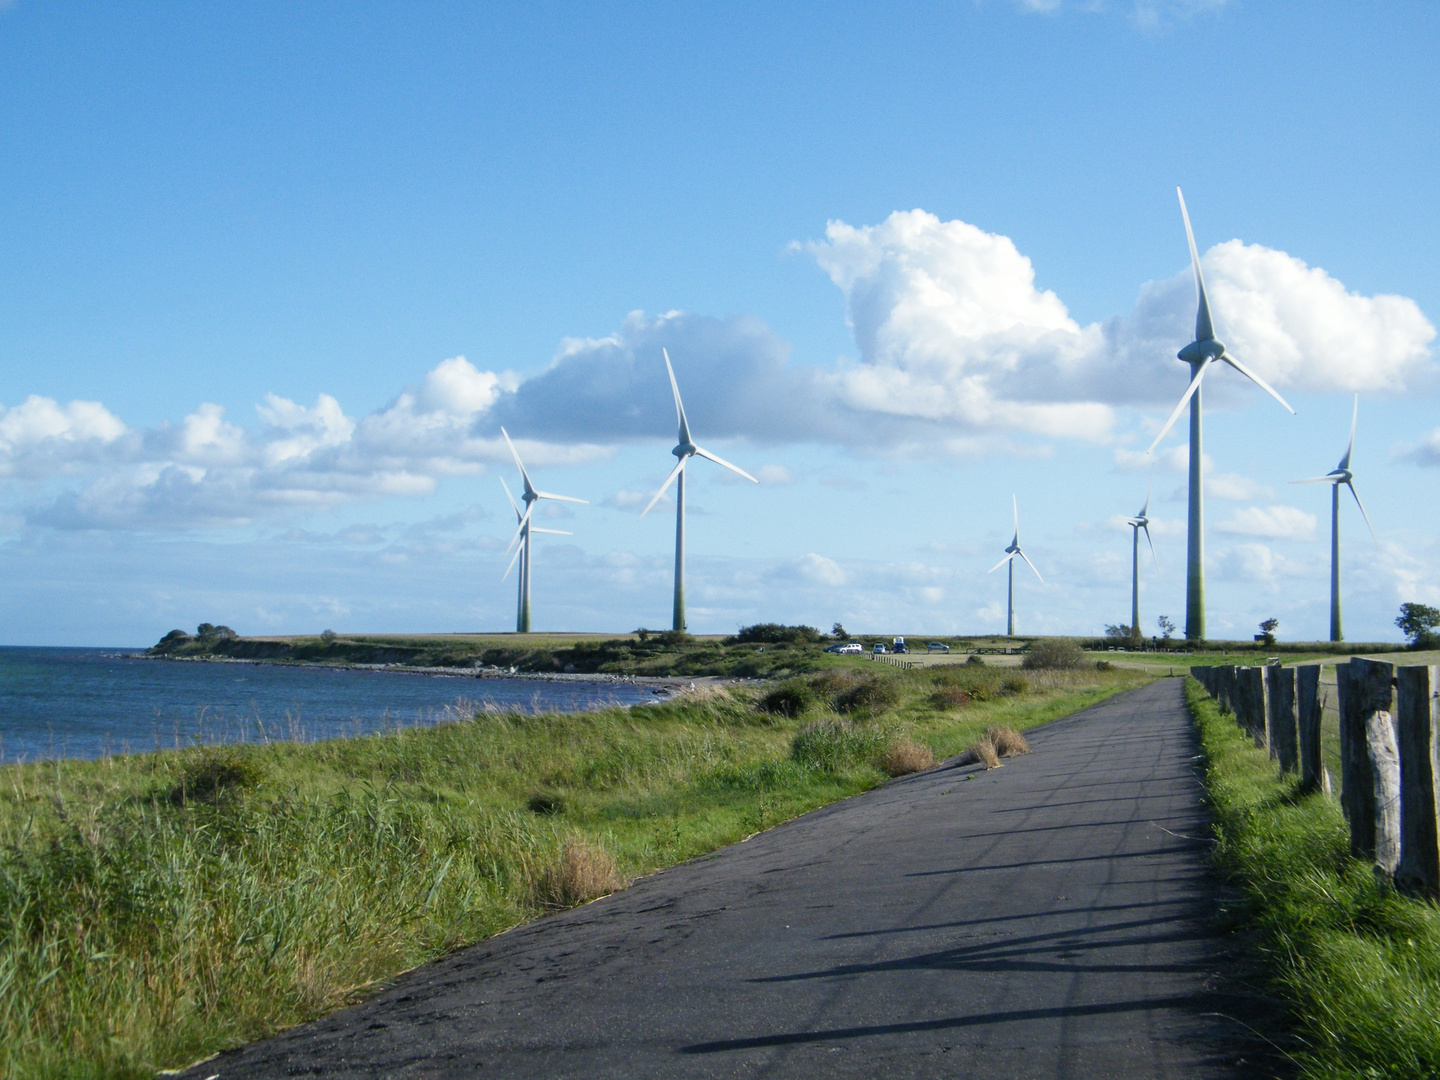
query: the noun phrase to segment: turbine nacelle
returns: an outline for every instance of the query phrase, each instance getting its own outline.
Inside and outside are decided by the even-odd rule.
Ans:
[[[692,442],[682,442],[672,449],[671,453],[675,456],[680,459],[695,455],[700,448]]]
[[[1177,359],[1192,365],[1220,359],[1225,355],[1225,345],[1217,339],[1211,338],[1207,340],[1197,340],[1182,348],[1177,355]]]

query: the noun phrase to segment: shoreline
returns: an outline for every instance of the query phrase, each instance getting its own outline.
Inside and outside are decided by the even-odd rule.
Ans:
[[[738,676],[658,676],[608,673],[526,672],[495,666],[477,667],[421,666],[398,663],[378,663],[296,660],[272,658],[244,658],[217,656],[179,656],[140,653],[113,654],[122,658],[180,663],[209,663],[283,666],[318,669],[362,671],[391,674],[422,675],[476,679],[494,679],[649,686],[668,694],[678,694],[708,686],[760,684],[768,680]]]

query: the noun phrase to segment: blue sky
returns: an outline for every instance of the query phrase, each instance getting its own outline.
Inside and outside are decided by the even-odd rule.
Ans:
[[[244,632],[506,629],[513,623],[513,583],[500,581],[511,518],[496,476],[514,477],[497,428],[512,430],[543,486],[592,500],[547,523],[576,534],[536,541],[535,628],[619,630],[668,622],[670,518],[636,515],[666,472],[674,425],[658,349],[670,348],[698,440],[762,477],[759,489],[706,468],[692,474],[691,629],[716,632],[767,619],[916,634],[1002,629],[1004,579],[986,573],[1008,543],[1010,493],[1020,496],[1024,546],[1046,578],[1019,589],[1021,630],[1086,634],[1128,617],[1129,532],[1114,519],[1135,512],[1153,482],[1159,568],[1143,569],[1142,625],[1183,612],[1183,452],[1178,431],[1148,460],[1142,453],[1183,389],[1194,301],[1174,186],[1184,186],[1225,340],[1298,408],[1294,418],[1228,371],[1207,382],[1209,618],[1215,636],[1246,636],[1270,614],[1292,638],[1326,633],[1329,509],[1325,490],[1285,482],[1329,471],[1344,450],[1353,393],[1361,395],[1355,474],[1381,543],[1344,509],[1347,637],[1388,638],[1402,600],[1440,603],[1435,340],[1440,11],[1428,4],[1150,2],[649,6],[388,4],[51,5],[18,0],[0,15],[0,643],[145,644],[172,627],[221,620]]]

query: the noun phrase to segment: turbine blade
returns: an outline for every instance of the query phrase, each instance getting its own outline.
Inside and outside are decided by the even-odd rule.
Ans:
[[[1147,488],[1147,494],[1146,499],[1141,511],[1137,516],[1139,519],[1147,519],[1148,507],[1153,490],[1153,478]]]
[[[506,568],[505,572],[502,576],[502,582],[508,578],[509,573],[524,550],[524,545],[516,547],[515,552]]]
[[[561,530],[552,529],[537,527],[532,525],[530,529],[531,533],[535,533],[555,535],[564,535],[569,536],[574,535],[573,532]]]
[[[1304,479],[1288,482],[1292,484],[1304,484],[1327,483],[1333,484],[1341,482],[1341,478],[1333,475],[1326,475],[1328,476]]]
[[[1013,559],[1015,553],[1011,552],[1005,556],[1002,560],[993,567],[986,573],[992,573],[1000,568]]]
[[[1149,531],[1148,523],[1139,527],[1145,531],[1150,548],[1152,552],[1152,559],[1158,572],[1158,560],[1153,543],[1153,539]]]
[[[1201,269],[1200,260],[1183,194],[1177,185],[1177,194],[1182,212],[1193,268],[1197,293],[1197,311],[1195,337],[1195,341],[1208,341],[1214,338],[1213,326]]]
[[[521,517],[521,512],[502,476],[500,481],[513,511],[517,514],[517,520]]]
[[[532,502],[526,508],[518,523],[516,531],[506,549],[507,552],[516,545],[531,515],[534,505]]]
[[[1038,571],[1022,551],[1017,551],[1016,553],[1030,567],[1042,584],[1043,584],[1043,579]]]
[[[1222,360],[1253,381],[1268,393],[1288,411],[1294,415],[1295,411],[1282,396],[1260,377],[1227,352],[1221,355]]]
[[[528,494],[534,490],[524,466],[513,443],[502,425],[501,430],[502,434],[511,452],[515,462],[521,474],[525,490]]]
[[[683,469],[688,458],[682,457],[640,516],[643,518],[665,493]]]
[[[1012,505],[1014,520],[1014,542],[1018,543],[1018,501],[1016,496],[1012,493]]]
[[[574,502],[588,505],[588,501],[580,498],[567,496],[540,491],[534,491],[536,497],[550,500]]]
[[[1351,458],[1353,451],[1354,439],[1356,427],[1356,422],[1358,418],[1358,392],[1354,400],[1354,406],[1352,414],[1352,424],[1350,432],[1350,437],[1345,454],[1337,468],[1343,470],[1349,470]]]
[[[679,443],[683,445],[692,442],[678,386],[667,350],[662,347],[662,353],[666,366],[677,412],[677,418],[679,433]]]
[[[696,455],[703,457],[740,475],[753,482],[758,483],[757,479],[744,470],[708,451],[697,446],[695,450]]]
[[[1379,541],[1377,536],[1366,511],[1352,482],[1346,482],[1346,485],[1350,490],[1365,520],[1374,541],[1378,547]]]
[[[1147,454],[1152,452],[1174,424],[1185,407],[1199,386],[1213,359],[1207,358],[1195,372],[1185,392],[1174,410],[1147,451]]]

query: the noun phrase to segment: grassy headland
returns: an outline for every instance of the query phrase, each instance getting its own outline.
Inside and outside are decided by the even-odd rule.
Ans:
[[[1268,969],[1276,995],[1289,1002],[1294,1023],[1293,1053],[1301,1076],[1312,1079],[1432,1078],[1440,1075],[1440,907],[1406,898],[1377,879],[1371,867],[1349,857],[1346,827],[1336,803],[1319,793],[1301,794],[1296,778],[1278,776],[1274,765],[1192,679],[1187,679],[1187,694],[1206,752],[1207,787],[1214,813],[1215,863],[1239,888],[1242,899],[1221,913],[1232,929],[1245,934]]]
[[[940,758],[960,751],[989,726],[1032,727],[1147,680],[1144,674],[1116,670],[1018,671],[963,665],[907,672],[852,660],[846,665],[764,687],[707,691],[664,703],[571,716],[480,713],[445,725],[333,742],[224,747],[0,767],[0,1076],[27,1077],[143,1077],[316,1016],[362,996],[378,983],[435,956],[600,890],[581,879],[629,878],[711,850],[826,803],[882,783],[896,743],[920,743]]]

